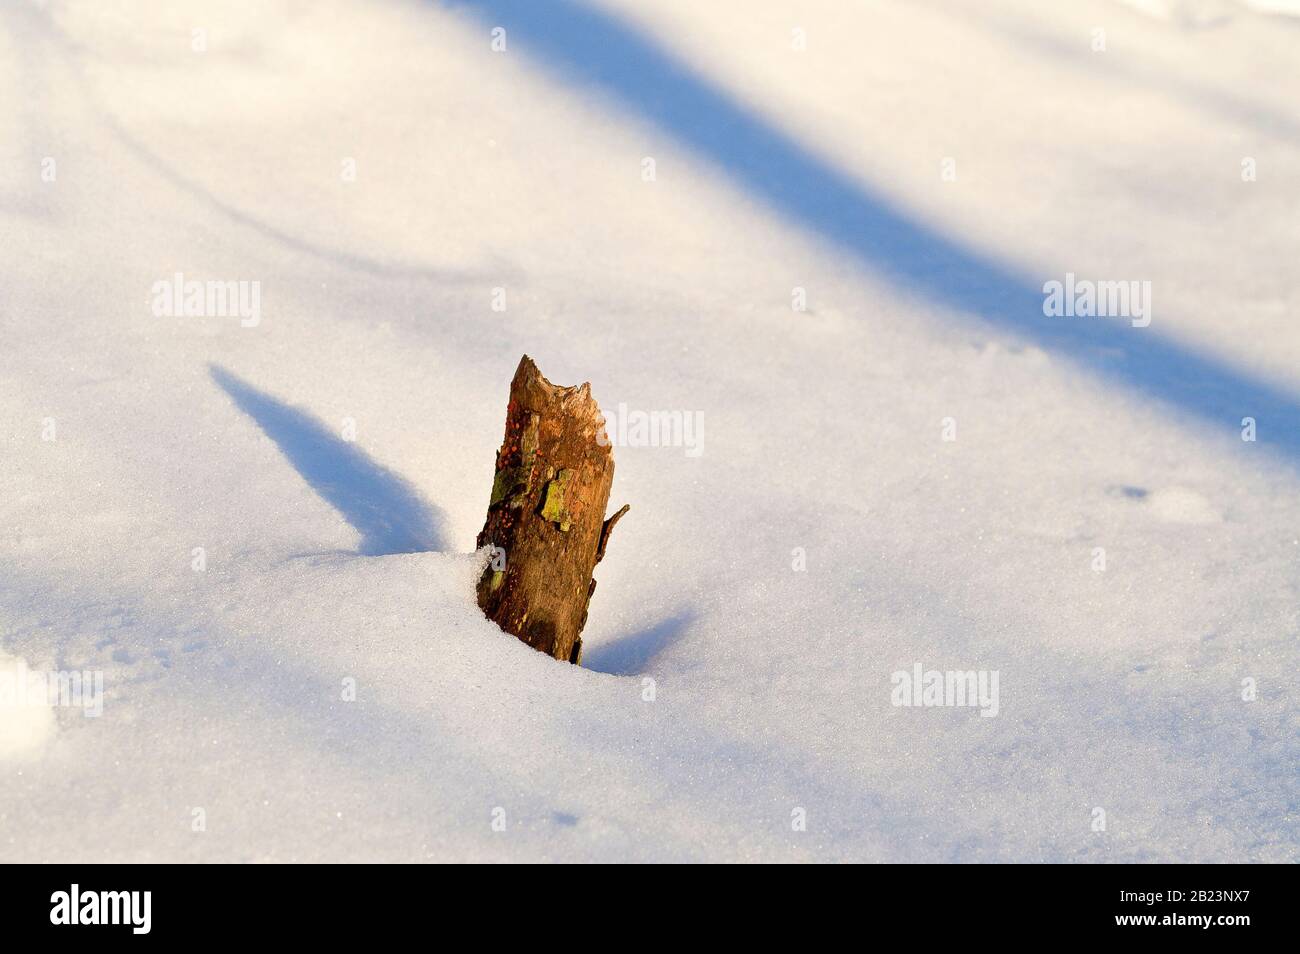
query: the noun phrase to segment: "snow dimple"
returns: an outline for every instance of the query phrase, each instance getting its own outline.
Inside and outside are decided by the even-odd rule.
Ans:
[[[1136,500],[1142,500],[1149,496],[1149,490],[1142,487],[1131,485],[1115,485],[1107,488],[1107,493],[1113,496],[1118,496]]]
[[[1203,525],[1222,522],[1224,516],[1204,495],[1192,489],[1180,486],[1172,486],[1155,490],[1133,485],[1113,485],[1105,489],[1108,495],[1134,501],[1157,520],[1168,523]]]

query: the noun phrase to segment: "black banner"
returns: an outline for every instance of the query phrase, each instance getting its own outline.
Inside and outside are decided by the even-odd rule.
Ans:
[[[430,925],[430,918],[465,925],[501,925],[503,913],[529,905],[541,876],[567,895],[564,916],[544,918],[555,935],[576,916],[587,936],[652,931],[685,906],[696,916],[743,928],[830,926],[847,918],[855,931],[906,931],[927,942],[952,937],[982,942],[1053,937],[1105,937],[1227,943],[1292,936],[1294,869],[1283,866],[905,866],[848,873],[839,868],[817,874],[811,884],[782,885],[790,872],[728,872],[728,888],[692,884],[690,872],[651,871],[595,876],[574,867],[555,874],[494,870],[489,876],[468,871],[449,873],[410,866],[10,866],[5,938],[132,943],[196,937],[207,941],[253,939],[285,933],[303,941],[373,940]],[[763,880],[761,903],[755,905],[745,882],[755,876]],[[823,878],[844,879],[843,887],[829,889]],[[528,917],[531,932],[541,921]]]

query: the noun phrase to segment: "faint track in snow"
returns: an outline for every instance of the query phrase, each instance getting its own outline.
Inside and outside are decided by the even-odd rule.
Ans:
[[[185,175],[123,126],[101,102],[77,65],[75,47],[53,22],[49,15],[33,8],[17,9],[10,7],[7,12],[12,15],[25,17],[32,29],[21,31],[24,36],[38,35],[65,67],[64,72],[74,83],[91,110],[116,141],[136,159],[177,190],[194,198],[236,225],[250,230],[292,251],[352,270],[388,279],[435,282],[441,285],[481,283],[519,276],[519,270],[508,262],[489,262],[475,269],[443,269],[410,263],[387,262],[354,253],[281,229],[228,202],[200,183]],[[18,37],[20,31],[10,30],[11,36]]]

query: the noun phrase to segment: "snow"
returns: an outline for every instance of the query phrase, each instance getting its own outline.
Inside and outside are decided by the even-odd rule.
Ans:
[[[1140,13],[1159,19],[1174,19],[1188,26],[1198,27],[1211,26],[1231,16],[1235,5],[1258,12],[1272,14],[1300,15],[1300,0],[1119,0]]]
[[[49,698],[48,694],[40,691],[44,684],[38,681],[35,687],[38,691],[29,694],[28,690],[32,685],[29,666],[24,659],[0,651],[0,760],[16,763],[39,753],[55,732],[54,708],[42,703]]]
[[[0,432],[0,666],[104,673],[103,711],[0,708],[0,859],[11,861],[627,860],[860,861],[1296,861],[1300,537],[1300,335],[1295,331],[1300,82],[1289,22],[1225,3],[1205,30],[1105,1],[952,3],[420,0],[172,0],[13,0],[0,6]],[[472,591],[487,554],[476,552],[513,367],[526,352],[555,383],[589,381],[604,409],[699,415],[701,446],[619,446],[611,509],[631,503],[598,570],[582,669],[541,657],[481,617]],[[1092,281],[1151,281],[1152,323],[1043,315],[1041,286],[1070,272]],[[925,670],[998,672],[998,709],[892,705],[892,673]],[[259,283],[260,319],[156,314],[152,289],[179,273],[190,281]]]

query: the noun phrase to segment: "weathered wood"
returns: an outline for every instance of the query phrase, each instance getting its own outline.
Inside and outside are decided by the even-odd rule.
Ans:
[[[495,477],[484,527],[478,537],[478,547],[491,546],[494,552],[477,587],[479,605],[502,629],[557,659],[580,663],[581,635],[595,583],[591,572],[604,555],[612,527],[629,510],[626,505],[606,521],[605,514],[614,473],[612,450],[604,435],[604,420],[586,382],[578,387],[558,387],[545,379],[527,354],[521,360],[511,384],[504,440],[497,455]]]

